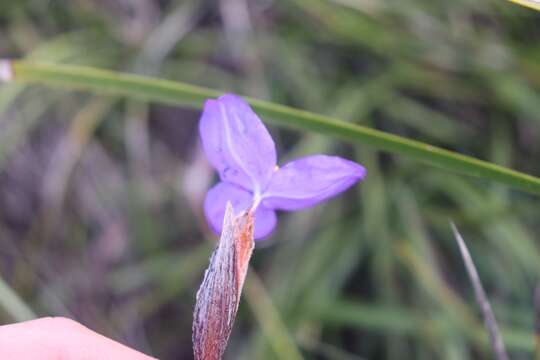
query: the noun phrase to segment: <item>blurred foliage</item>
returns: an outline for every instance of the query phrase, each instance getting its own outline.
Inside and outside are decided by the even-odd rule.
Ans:
[[[21,0],[0,2],[0,57],[24,57],[50,62],[87,65],[145,74],[251,95],[337,117],[465,153],[532,174],[540,173],[540,46],[540,14],[502,0],[436,2],[421,0],[256,0],[187,1],[123,0]],[[300,355],[307,359],[491,359],[488,341],[448,221],[455,220],[468,243],[513,359],[530,358],[534,348],[532,291],[540,270],[538,198],[491,183],[448,173],[403,158],[344,143],[323,136],[271,127],[283,160],[318,152],[337,154],[362,162],[369,170],[368,179],[344,196],[307,211],[281,215],[280,227],[270,239],[260,243],[228,352],[229,359],[293,359]],[[215,177],[197,143],[198,111],[18,85],[0,87],[0,271],[0,320],[5,323],[43,315],[67,315],[106,335],[163,359],[191,359],[191,315],[195,294],[215,238],[209,231],[200,210],[205,193]]]

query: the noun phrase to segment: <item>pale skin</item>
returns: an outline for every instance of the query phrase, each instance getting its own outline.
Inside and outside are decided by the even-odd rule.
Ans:
[[[30,321],[0,326],[0,358],[6,360],[28,360],[32,359],[53,360],[141,360],[150,360],[155,359],[101,335],[73,320],[60,317],[48,317]]]

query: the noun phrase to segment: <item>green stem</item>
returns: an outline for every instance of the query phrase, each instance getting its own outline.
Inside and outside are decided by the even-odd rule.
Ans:
[[[530,8],[535,10],[540,11],[540,2],[537,0],[509,0],[509,1],[522,6]]]
[[[270,296],[266,290],[260,278],[254,271],[248,273],[244,290],[248,304],[260,325],[265,337],[279,359],[300,360],[304,359],[294,340],[286,326],[282,320],[278,311],[274,305]]]
[[[0,306],[16,321],[25,321],[30,320],[36,318],[35,314],[32,310],[20,297],[4,280],[5,279],[0,278]]]
[[[354,142],[366,144],[380,150],[384,150],[413,158],[445,169],[499,182],[531,193],[540,194],[540,179],[536,177],[491,163],[440,148],[424,143],[333,118],[261,100],[246,98],[260,116],[275,123],[296,128],[310,130],[339,137]],[[87,90],[100,94],[123,96],[148,101],[201,108],[205,99],[220,96],[222,92],[215,90],[182,83],[86,67],[72,66],[60,64],[49,64],[14,61],[12,65],[13,73],[13,81],[27,83],[39,83],[62,88]]]

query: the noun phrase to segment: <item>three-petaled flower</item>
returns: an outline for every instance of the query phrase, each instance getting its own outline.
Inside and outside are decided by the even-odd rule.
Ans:
[[[242,212],[252,208],[255,212],[255,223],[254,238],[259,239],[270,234],[276,225],[277,219],[275,210],[299,210],[312,206],[345,190],[365,177],[366,171],[364,167],[356,163],[336,156],[316,155],[306,157],[290,162],[279,169],[277,165],[275,145],[268,131],[258,117],[244,100],[238,96],[227,94],[215,100],[211,99],[206,101],[200,122],[199,129],[203,147],[212,166],[218,171],[221,181],[208,191],[204,206],[205,214],[212,229],[217,233],[221,232],[226,203],[231,202],[236,212]]]

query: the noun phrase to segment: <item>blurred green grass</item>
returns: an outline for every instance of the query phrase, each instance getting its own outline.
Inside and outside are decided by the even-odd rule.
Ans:
[[[248,19],[227,9],[247,5],[242,0],[203,1],[22,1],[0,3],[0,57],[23,57],[46,62],[78,64],[146,74],[241,93],[343,119],[451,149],[539,176],[540,129],[539,14],[502,0],[438,2],[384,0],[298,0],[250,2]],[[305,359],[474,359],[491,358],[486,335],[447,220],[454,219],[466,239],[496,313],[512,358],[530,358],[534,348],[532,291],[540,270],[538,199],[494,183],[455,175],[359,145],[348,145],[320,135],[271,127],[283,159],[319,152],[339,154],[363,163],[370,171],[366,181],[346,195],[309,211],[282,215],[278,231],[255,252],[253,270],[260,276],[263,291],[246,292],[227,355],[231,359],[284,359],[290,346],[297,347]],[[121,100],[112,103],[85,93],[68,93],[42,87],[0,86],[0,271],[9,288],[0,292],[0,321],[6,323],[36,315],[69,315],[101,333],[164,359],[191,358],[191,314],[195,293],[209,254],[211,236],[201,215],[202,196],[214,178],[197,145],[197,111]]]

